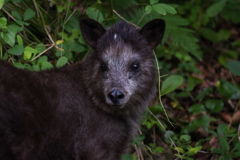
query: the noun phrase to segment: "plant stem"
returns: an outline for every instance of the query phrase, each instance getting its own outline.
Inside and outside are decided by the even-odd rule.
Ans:
[[[142,16],[137,23],[138,26],[139,24],[145,16],[146,15],[146,11]]]

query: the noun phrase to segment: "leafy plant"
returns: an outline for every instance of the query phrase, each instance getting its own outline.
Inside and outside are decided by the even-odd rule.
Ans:
[[[218,159],[240,159],[240,147],[238,129],[239,120],[233,120],[239,110],[240,86],[240,67],[239,56],[240,42],[239,37],[240,11],[239,6],[240,2],[235,0],[183,1],[174,0],[170,2],[165,0],[128,0],[114,1],[110,0],[86,1],[76,1],[58,0],[46,1],[24,0],[0,0],[0,58],[19,68],[36,71],[60,67],[70,64],[82,59],[91,51],[84,41],[79,26],[79,19],[85,15],[108,27],[123,19],[141,27],[147,22],[156,18],[164,19],[166,23],[166,28],[162,43],[155,50],[157,67],[160,71],[159,93],[160,103],[158,98],[149,109],[143,121],[141,129],[142,134],[134,140],[133,145],[139,147],[142,157],[133,149],[132,154],[123,155],[122,160],[151,159],[158,159],[166,154],[171,156],[164,159],[189,159],[195,159],[201,156]],[[173,146],[172,139],[177,147]],[[168,114],[166,119],[164,112]],[[213,140],[216,145],[211,144]],[[156,116],[154,118],[150,112]]]

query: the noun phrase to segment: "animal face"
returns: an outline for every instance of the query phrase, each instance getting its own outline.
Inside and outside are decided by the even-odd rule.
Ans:
[[[102,53],[99,64],[102,83],[103,91],[105,98],[107,104],[117,106],[121,108],[128,102],[131,96],[135,93],[140,81],[139,79],[142,75],[141,65],[145,66],[143,59],[139,55],[138,53],[135,53],[131,47],[126,45],[122,46],[115,45],[117,46],[111,46]]]
[[[101,25],[94,21],[89,19],[84,19],[80,25],[84,38],[93,49],[93,53],[90,55],[92,71],[90,68],[88,72],[92,75],[88,77],[87,81],[89,88],[94,88],[95,92],[89,90],[92,94],[94,98],[93,99],[99,103],[106,104],[110,108],[119,109],[123,109],[130,106],[137,106],[140,102],[147,100],[155,89],[153,89],[156,85],[156,72],[152,50],[160,41],[163,35],[164,27],[164,21],[160,20],[154,21],[144,26],[142,30],[124,21],[119,22],[109,29],[105,30]]]

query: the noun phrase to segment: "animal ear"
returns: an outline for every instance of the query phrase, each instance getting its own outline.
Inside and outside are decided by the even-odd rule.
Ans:
[[[142,29],[141,28],[140,32],[147,41],[152,48],[153,49],[159,44],[162,39],[163,35],[164,35],[165,25],[165,21],[161,19],[155,19],[151,21],[144,25]]]
[[[80,21],[80,27],[83,37],[88,44],[92,47],[95,48],[100,37],[104,34],[106,30],[103,28],[101,24],[100,24],[96,21],[89,18],[85,18]]]

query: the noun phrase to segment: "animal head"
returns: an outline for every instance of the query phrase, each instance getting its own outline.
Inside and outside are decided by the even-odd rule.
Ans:
[[[137,27],[124,21],[121,21],[108,29],[104,29],[101,24],[91,19],[85,18],[80,23],[80,27],[85,40],[93,49],[93,51],[86,60],[85,67],[85,80],[87,88],[95,103],[101,107],[106,111],[119,110],[129,110],[133,109],[132,106],[146,106],[152,99],[156,90],[156,78],[157,74],[154,61],[153,49],[160,43],[163,36],[165,27],[165,22],[160,19],[156,19],[149,22],[142,28]]]

